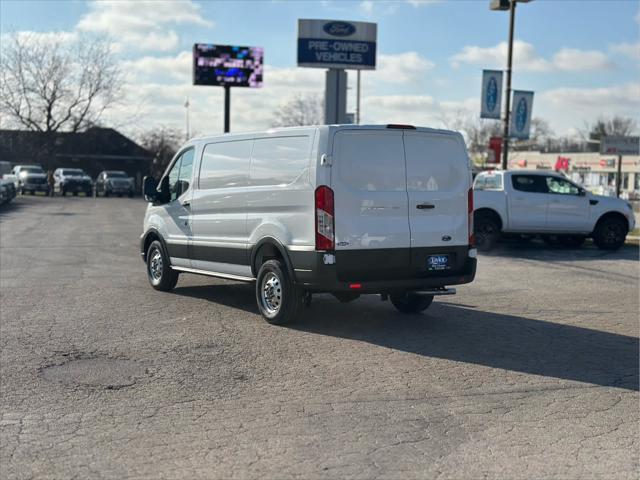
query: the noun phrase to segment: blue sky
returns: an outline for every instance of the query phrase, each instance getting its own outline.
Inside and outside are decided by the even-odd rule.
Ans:
[[[149,2],[21,1],[3,0],[0,4],[0,27],[3,34],[21,31],[42,32],[63,32],[73,41],[83,35],[99,34],[111,37],[128,76],[127,108],[116,108],[107,119],[131,129],[160,124],[184,126],[184,98],[191,98],[193,122],[199,132],[218,131],[221,124],[221,88],[190,86],[189,53],[194,42],[257,45],[265,47],[265,87],[257,91],[234,89],[234,130],[268,127],[274,110],[294,94],[322,94],[323,70],[296,68],[296,22],[299,17],[372,21],[378,24],[378,71],[363,73],[363,119],[368,122],[402,121],[431,126],[445,126],[458,116],[477,116],[481,69],[503,68],[508,28],[508,13],[489,11],[489,0],[410,1],[221,1]],[[639,2],[623,0],[537,0],[517,6],[514,88],[536,91],[534,115],[548,120],[558,133],[569,133],[600,116],[618,114],[636,116],[640,108],[640,87]],[[136,128],[124,121],[133,101],[136,106]]]

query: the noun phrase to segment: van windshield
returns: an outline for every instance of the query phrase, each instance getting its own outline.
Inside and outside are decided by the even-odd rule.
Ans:
[[[32,173],[44,173],[43,169],[40,167],[21,167],[20,170],[21,172]]]

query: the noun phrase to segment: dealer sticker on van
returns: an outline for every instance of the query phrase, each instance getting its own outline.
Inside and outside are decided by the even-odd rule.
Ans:
[[[435,255],[427,257],[427,270],[445,270],[449,268],[448,261],[448,255]]]

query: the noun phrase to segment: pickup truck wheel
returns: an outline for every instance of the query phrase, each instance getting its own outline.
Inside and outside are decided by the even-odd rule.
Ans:
[[[259,269],[256,281],[256,298],[259,311],[268,323],[276,325],[281,325],[293,322],[297,317],[303,303],[303,292],[295,284],[282,261],[274,259],[264,262]]]
[[[614,217],[610,217],[602,220],[598,223],[594,231],[593,236],[594,243],[601,249],[610,250],[617,250],[624,244],[626,236],[628,232],[628,227],[622,219]]]
[[[479,251],[488,251],[493,249],[498,240],[500,234],[499,227],[495,220],[491,216],[480,214],[474,220],[474,224],[475,226],[474,231],[476,246]]]
[[[565,235],[558,237],[558,241],[562,246],[570,248],[576,248],[581,246],[586,242],[586,237],[578,235]]]
[[[417,314],[427,309],[432,304],[434,297],[433,295],[424,295],[411,292],[407,292],[403,294],[394,294],[390,296],[390,301],[399,312],[406,314]]]
[[[146,255],[147,265],[147,271],[149,282],[154,289],[161,291],[171,291],[177,283],[179,274],[171,268],[169,259],[165,252],[163,247],[159,240],[155,240],[150,245]]]

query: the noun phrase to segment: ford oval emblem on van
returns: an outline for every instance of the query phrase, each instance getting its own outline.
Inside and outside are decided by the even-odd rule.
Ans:
[[[338,21],[333,21],[335,22],[330,22],[323,25],[323,30],[328,34],[333,36],[344,37],[353,35],[356,31],[356,27],[350,23]]]
[[[451,241],[452,239],[452,237],[448,235],[443,235],[442,237],[442,241]]]

